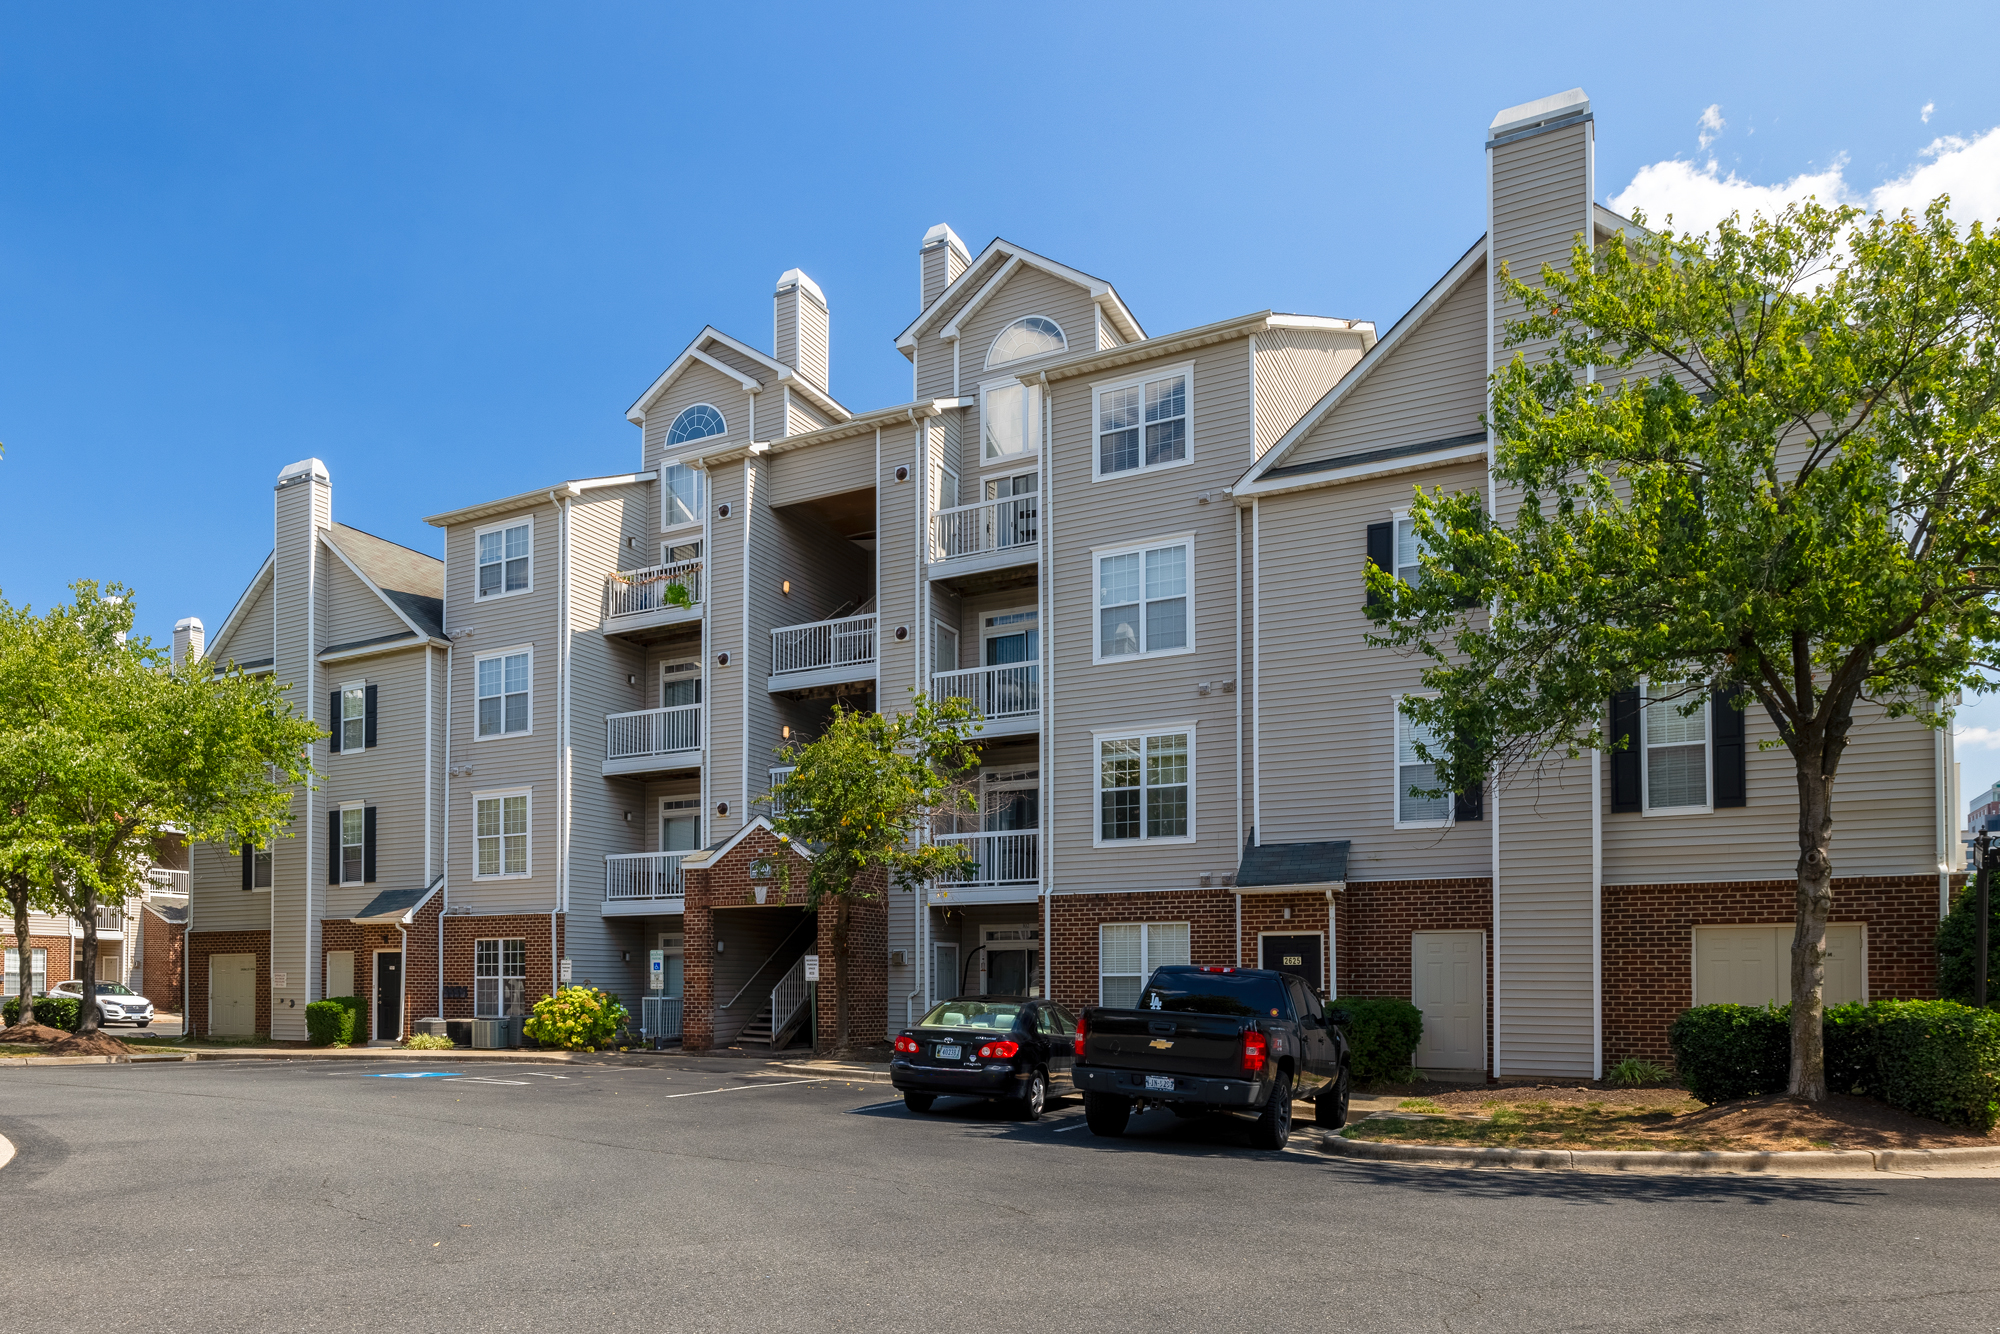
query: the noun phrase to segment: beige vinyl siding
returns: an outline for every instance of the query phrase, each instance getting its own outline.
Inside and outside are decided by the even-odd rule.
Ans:
[[[228,636],[206,646],[204,651],[209,658],[219,663],[257,661],[272,658],[274,650],[274,614],[275,600],[272,580],[267,577],[248,596],[248,604],[239,623]]]
[[[1045,359],[1031,358],[988,370],[984,364],[991,346],[1001,331],[1018,319],[1033,315],[1054,319],[1064,332],[1070,352],[1089,349],[1094,330],[1095,307],[1084,287],[1023,264],[962,325],[961,396],[976,397],[981,384],[1027,372]],[[965,429],[958,456],[963,502],[979,498],[976,488],[981,474],[997,476],[1034,468],[1033,455],[1007,462],[987,462],[982,455],[981,408],[976,405],[965,412]]]
[[[324,887],[324,917],[341,918],[353,915],[380,891],[424,888],[428,882],[424,864],[425,660],[427,648],[416,648],[331,666],[326,673],[330,692],[354,683],[377,686],[377,746],[326,755],[313,832],[322,845],[327,839],[327,813],[351,801],[374,807],[377,812],[376,880],[372,883]]]
[[[807,500],[855,491],[872,487],[875,448],[873,431],[788,451],[771,457],[771,505],[784,506]]]
[[[452,903],[477,914],[549,912],[557,907],[558,739],[557,681],[558,521],[555,505],[544,503],[494,518],[454,525],[447,533],[446,625],[473,632],[458,643],[452,674],[453,761],[472,767],[472,774],[451,779]],[[530,877],[474,880],[477,861],[475,792],[530,787]],[[484,654],[522,647],[532,648],[531,732],[481,740],[477,736],[477,659]],[[534,522],[531,591],[477,602],[477,529],[496,523],[517,523],[531,515]]]
[[[1256,453],[1260,457],[1302,417],[1359,361],[1364,349],[1359,333],[1317,329],[1269,328],[1256,336]]]
[[[912,689],[927,690],[927,685],[918,679],[919,649],[922,639],[917,592],[921,556],[928,544],[920,546],[918,500],[927,475],[918,451],[919,427],[908,423],[882,428],[877,486],[877,545],[875,561],[878,621],[877,708],[887,714],[903,708]],[[908,469],[908,480],[897,481],[894,472],[899,465]],[[934,436],[944,418],[933,418],[926,426]],[[896,640],[894,632],[899,625],[910,630],[907,639]]]
[[[762,384],[774,384],[777,372],[767,365],[724,344],[711,341],[702,346],[703,353]]]
[[[643,471],[655,471],[676,458],[713,454],[779,433],[782,411],[778,392],[766,392],[753,398],[738,382],[699,362],[689,364],[647,410],[644,425]],[[673,422],[682,411],[699,403],[709,403],[724,415],[726,429],[722,435],[684,443],[669,450],[665,442]],[[657,533],[661,520],[659,487],[651,493],[655,507],[649,523]]]
[[[793,364],[806,378],[815,382],[822,392],[826,392],[830,383],[830,313],[825,322],[821,322],[816,312],[808,315],[812,302],[802,293],[800,299],[802,317],[798,333],[801,342],[798,361]]]
[[[1055,891],[1066,892],[1192,888],[1203,871],[1219,877],[1237,866],[1234,700],[1219,684],[1235,676],[1235,518],[1230,505],[1197,500],[1232,484],[1253,459],[1247,339],[1237,339],[1196,351],[1189,392],[1189,465],[1092,481],[1094,442],[1091,383],[1080,378],[1054,385],[1052,478],[1043,514],[1054,541],[1046,569],[1052,607],[1042,631],[1053,655],[1052,753],[1042,759],[1055,788],[1043,816],[1044,837],[1056,840]],[[1191,653],[1096,665],[1096,572],[1091,549],[1149,542],[1184,533],[1193,534]],[[1130,844],[1093,848],[1097,801],[1094,730],[1156,731],[1193,723],[1195,754],[1191,811],[1197,843]],[[1182,365],[1190,358],[1184,353],[1163,358],[1162,365]],[[1144,365],[1120,368],[1119,377],[1145,373]],[[1205,697],[1195,691],[1200,681],[1214,683]]]
[[[325,642],[314,647],[322,650],[335,644],[351,644],[392,635],[409,633],[409,627],[386,602],[358,578],[339,555],[323,551],[326,580],[322,592],[327,604],[324,613]],[[342,669],[342,664],[330,664],[328,670],[336,677]]]
[[[733,460],[710,470],[710,550],[705,552],[704,625],[706,632],[706,728],[708,781],[707,841],[721,840],[744,821],[745,752],[743,742],[745,691],[752,686],[761,694],[765,685],[757,667],[766,655],[745,644],[744,604],[747,588],[744,566],[744,524],[753,521],[744,502],[746,473],[756,466],[754,462]],[[716,814],[716,806],[725,801],[730,808],[726,817]],[[725,651],[731,659],[725,667],[716,660]],[[731,509],[727,519],[720,516],[724,503]]]
[[[275,680],[287,684],[286,697],[298,712],[325,727],[324,675],[316,669],[314,649],[324,642],[329,610],[327,567],[336,558],[321,548],[316,534],[331,523],[331,487],[317,483],[298,483],[275,493],[274,618],[276,649]],[[279,840],[274,849],[274,888],[270,896],[271,971],[286,973],[287,986],[273,989],[273,999],[299,1003],[273,1006],[273,1037],[303,1038],[309,960],[313,958],[325,882],[324,801],[315,799],[309,808],[303,792],[291,799],[295,838]],[[314,766],[324,773],[328,751],[323,739],[312,747]]]
[[[817,430],[833,424],[833,419],[813,406],[802,393],[794,390],[787,396],[787,405],[789,412],[788,424],[783,434],[788,435],[802,434]]]
[[[1481,431],[1485,406],[1485,264],[1479,263],[1413,328],[1345,392],[1340,402],[1282,460],[1287,464],[1316,461],[1374,449],[1445,439]],[[1260,433],[1268,423],[1263,410],[1266,387],[1260,380]],[[1265,339],[1278,330],[1259,335],[1260,353]],[[1276,427],[1281,434],[1292,422]]]
[[[951,303],[932,312],[912,334],[916,346],[915,399],[954,397],[953,346],[937,335],[1008,261],[1008,255],[992,252],[976,265]],[[969,343],[959,349],[962,384],[968,394],[977,383],[986,348],[983,344],[975,354]]]
[[[1257,577],[1246,572],[1246,593],[1262,623],[1254,674],[1263,693],[1256,757],[1262,773],[1262,842],[1351,840],[1348,879],[1356,881],[1486,875],[1491,864],[1491,831],[1484,821],[1447,828],[1395,828],[1395,699],[1421,689],[1422,660],[1364,644],[1366,528],[1408,507],[1413,486],[1477,492],[1484,489],[1484,464],[1459,463],[1418,472],[1281,494],[1258,502]],[[1246,695],[1246,723],[1257,699]]]
[[[1097,346],[1099,350],[1106,350],[1119,346],[1119,340],[1110,320],[1106,319],[1098,319]]]
[[[202,842],[190,848],[192,923],[194,932],[265,931],[272,925],[272,893],[268,891],[242,891],[240,850]],[[304,837],[280,838],[273,845],[288,863],[303,863],[307,841]],[[157,996],[152,998],[160,1008],[169,1008]],[[294,828],[292,834],[303,835],[304,831]]]

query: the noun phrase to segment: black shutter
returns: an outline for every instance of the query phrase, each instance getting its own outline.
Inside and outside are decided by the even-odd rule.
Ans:
[[[330,694],[330,738],[329,749],[335,754],[341,751],[342,722],[341,715],[341,692],[336,690]]]
[[[1713,754],[1714,808],[1738,808],[1747,806],[1746,739],[1746,713],[1731,703],[1732,691],[1719,690],[1713,693],[1710,712],[1713,721],[1714,749]]]
[[[364,882],[374,882],[376,878],[376,807],[370,806],[364,809],[364,827],[363,878]]]
[[[1367,555],[1370,562],[1387,573],[1394,574],[1393,533],[1393,522],[1384,522],[1367,525]],[[1371,590],[1366,597],[1365,606],[1376,606],[1383,600]]]
[[[246,842],[242,845],[241,853],[242,873],[242,890],[249,891],[254,888],[254,849],[250,843]]]
[[[329,812],[329,884],[339,884],[341,879],[341,812],[336,809]]]
[[[1610,740],[1613,745],[1623,742],[1623,748],[1611,751],[1611,812],[1616,813],[1636,813],[1643,809],[1639,728],[1639,692],[1634,688],[1616,693],[1610,703]]]
[[[369,683],[365,688],[365,747],[374,748],[377,744],[377,697],[378,685]]]

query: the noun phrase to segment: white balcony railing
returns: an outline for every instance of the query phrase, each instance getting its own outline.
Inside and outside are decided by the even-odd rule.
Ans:
[[[156,867],[147,870],[148,879],[152,882],[151,887],[152,893],[186,897],[191,891],[191,875],[190,871]]]
[[[1039,663],[1018,663],[937,673],[933,676],[933,699],[955,698],[969,701],[989,720],[1036,714],[1039,709]]]
[[[771,767],[768,772],[768,789],[770,793],[771,815],[775,817],[783,812],[785,808],[783,788],[785,782],[795,770],[796,766]]]
[[[685,852],[634,853],[606,855],[606,882],[605,897],[607,901],[663,900],[681,898],[684,894],[681,865]]]
[[[702,704],[687,704],[606,716],[606,760],[638,758],[701,749]]]
[[[876,615],[872,613],[833,620],[775,628],[771,632],[772,676],[833,668],[872,664],[876,659]]]
[[[934,835],[932,841],[941,845],[961,847],[974,863],[967,876],[947,883],[954,885],[987,886],[1036,884],[1039,879],[1039,829]]]
[[[938,562],[970,557],[1011,548],[1034,546],[1038,535],[1039,494],[1030,493],[935,511],[931,516],[931,561]]]
[[[698,604],[702,601],[702,562],[687,561],[641,569],[612,572],[606,576],[605,617],[610,618],[660,611],[671,607],[664,590],[675,584],[684,585],[692,602]]]

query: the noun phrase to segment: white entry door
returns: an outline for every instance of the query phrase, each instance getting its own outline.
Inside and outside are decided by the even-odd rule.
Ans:
[[[249,1036],[255,1033],[257,976],[255,953],[214,955],[210,956],[209,1017],[208,1036]]]
[[[1418,1068],[1429,1070],[1482,1070],[1486,1069],[1485,994],[1485,935],[1478,931],[1441,931],[1412,933],[1412,1000],[1423,1015],[1423,1035],[1415,1057]]]

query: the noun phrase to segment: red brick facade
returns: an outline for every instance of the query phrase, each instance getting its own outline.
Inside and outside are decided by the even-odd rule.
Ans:
[[[1235,896],[1225,888],[1124,894],[1054,895],[1051,900],[1048,948],[1052,965],[1053,999],[1075,1010],[1099,1004],[1099,926],[1110,923],[1189,922],[1191,962],[1197,965],[1231,965],[1235,960]]]
[[[263,1036],[271,1032],[271,966],[269,931],[244,931],[239,932],[193,932],[188,936],[189,1004],[186,1022],[192,1035],[209,1037],[209,956],[220,954],[254,953],[257,960],[257,992],[254,1031]]]
[[[1629,1055],[1662,1061],[1671,1059],[1666,1032],[1676,1014],[1693,1004],[1693,927],[1792,923],[1796,886],[1792,881],[1605,886],[1602,891],[1603,971],[1603,1053],[1607,1066]],[[1938,926],[1939,894],[1936,876],[1835,879],[1833,922],[1865,922],[1867,993],[1870,999],[1930,998],[1936,995],[1935,938]]]
[[[398,1040],[414,1033],[414,1019],[434,1015],[437,1000],[438,920],[442,896],[434,895],[417,910],[408,927],[380,923],[358,924],[346,919],[322,919],[319,976],[313,991],[321,997],[332,997],[326,967],[326,954],[339,951],[351,951],[354,957],[353,993],[362,1001],[362,1014],[355,1041]],[[393,1034],[375,1034],[375,956],[380,951],[402,952],[403,998],[401,1031]],[[466,986],[470,985],[470,963],[468,954]],[[529,919],[542,922],[546,940],[546,917]]]
[[[565,915],[556,913],[553,923],[549,914],[529,914],[484,916],[446,913],[444,917],[444,953],[443,984],[448,993],[462,990],[462,994],[447,994],[440,1014],[433,1009],[437,998],[434,964],[426,962],[425,990],[418,991],[414,973],[411,982],[412,1006],[422,1005],[421,1015],[461,1019],[475,1018],[475,942],[482,939],[523,939],[526,959],[525,1011],[531,1013],[536,1002],[554,993],[557,975],[556,963],[564,947]],[[427,919],[425,950],[416,951],[417,926],[410,927],[413,953],[427,954],[435,960],[437,919],[434,914]]]
[[[152,1001],[156,1011],[178,1012],[183,1004],[184,957],[186,924],[166,921],[149,904],[141,907],[141,984],[138,989]]]
[[[72,936],[36,936],[31,934],[28,939],[30,949],[43,949],[46,953],[46,985],[51,986],[60,981],[68,980],[73,976],[74,954]],[[8,951],[18,951],[17,937],[10,933],[0,937]],[[20,967],[17,953],[14,959],[14,967]]]

